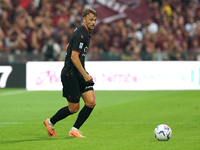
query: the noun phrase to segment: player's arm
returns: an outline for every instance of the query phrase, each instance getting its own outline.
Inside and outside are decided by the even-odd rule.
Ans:
[[[68,43],[65,48],[65,51],[67,51],[69,44],[70,43]]]
[[[83,68],[80,61],[79,56],[80,53],[76,51],[72,51],[71,58],[72,61],[75,66],[78,70],[83,76],[83,77],[85,80],[87,82],[92,80],[92,77],[86,73],[85,69]]]

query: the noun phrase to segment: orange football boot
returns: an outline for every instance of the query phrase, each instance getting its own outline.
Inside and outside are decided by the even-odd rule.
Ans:
[[[55,129],[53,125],[48,123],[50,119],[45,119],[44,122],[45,127],[46,125],[47,132],[50,137],[56,137]]]
[[[69,135],[69,137],[74,137],[87,138],[85,136],[81,135],[82,133],[78,130],[73,130],[75,131],[70,130]]]

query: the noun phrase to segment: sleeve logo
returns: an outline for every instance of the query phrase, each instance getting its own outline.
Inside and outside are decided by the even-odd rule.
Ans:
[[[83,47],[83,43],[80,43],[79,45],[79,49],[82,49]]]
[[[82,34],[81,35],[82,40],[84,38]]]

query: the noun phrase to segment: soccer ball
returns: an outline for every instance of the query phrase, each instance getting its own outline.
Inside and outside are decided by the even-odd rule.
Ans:
[[[165,141],[169,140],[172,134],[172,130],[171,129],[168,125],[162,124],[161,124],[157,126],[154,131],[155,138],[160,141]]]

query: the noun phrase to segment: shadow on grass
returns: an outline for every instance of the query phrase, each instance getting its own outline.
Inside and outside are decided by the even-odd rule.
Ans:
[[[58,138],[52,137],[54,138],[50,137],[37,137],[39,138],[29,139],[15,140],[10,140],[0,141],[0,144],[3,144],[1,145],[6,144],[11,144],[24,142],[28,142],[41,141],[49,141],[64,140],[69,140],[73,139],[69,137],[63,138]]]

